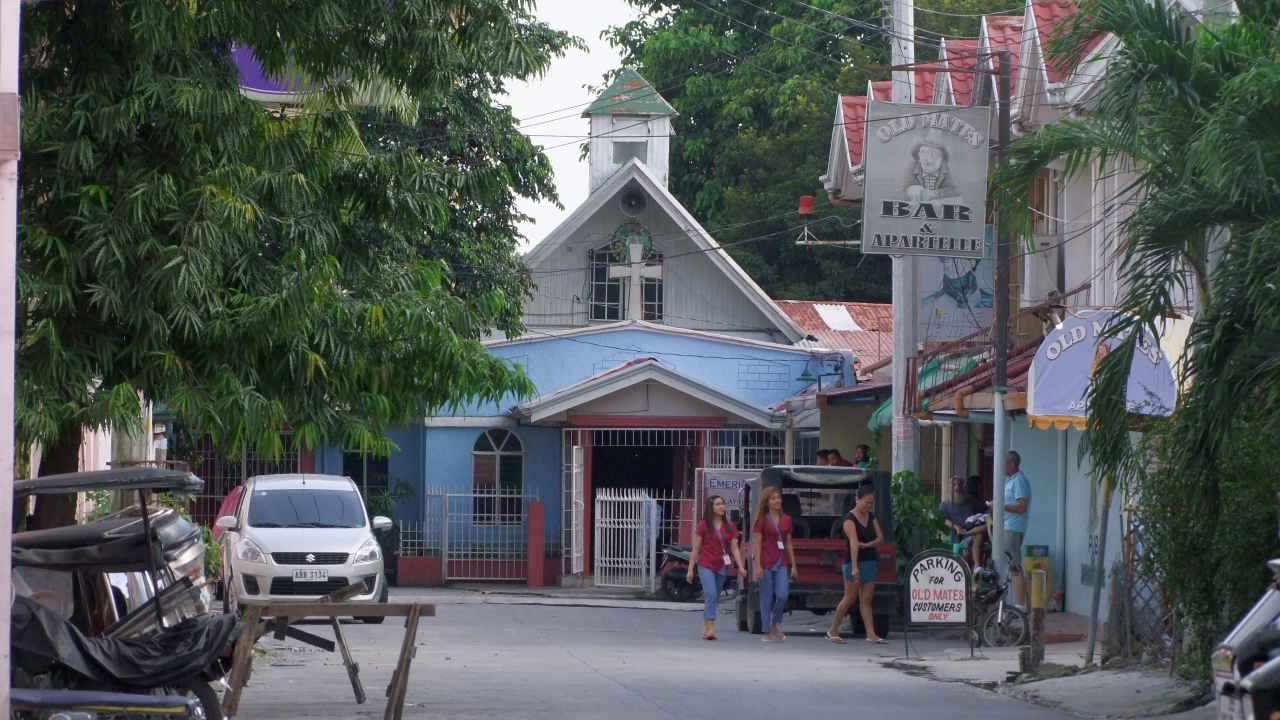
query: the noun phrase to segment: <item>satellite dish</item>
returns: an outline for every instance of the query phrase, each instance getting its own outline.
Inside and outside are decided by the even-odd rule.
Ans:
[[[619,200],[619,206],[622,213],[629,217],[636,217],[645,209],[647,202],[645,195],[637,191],[628,191],[621,196]]]

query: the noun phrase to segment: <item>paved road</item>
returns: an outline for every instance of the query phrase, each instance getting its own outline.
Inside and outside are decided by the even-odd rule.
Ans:
[[[857,717],[884,719],[929,716],[947,720],[1069,717],[964,685],[913,677],[881,665],[902,654],[902,645],[872,646],[853,639],[848,646],[835,646],[821,638],[822,620],[802,613],[788,624],[788,641],[772,646],[735,630],[728,616],[721,616],[721,640],[711,643],[700,640],[700,613],[659,610],[474,604],[440,605],[437,618],[423,621],[407,701],[406,718],[606,718],[616,720],[663,718],[800,720]],[[371,701],[357,707],[337,656],[295,644],[264,641],[271,654],[258,660],[252,683],[245,692],[239,717],[257,720],[382,717],[382,696],[398,651],[402,624],[391,618],[382,626],[348,624],[343,627],[360,663]],[[307,628],[328,637],[325,626]]]

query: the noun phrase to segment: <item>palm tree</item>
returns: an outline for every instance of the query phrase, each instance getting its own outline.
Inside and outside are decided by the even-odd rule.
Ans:
[[[1092,167],[1124,166],[1131,180],[1111,202],[1126,204],[1131,212],[1119,225],[1120,321],[1106,333],[1122,341],[1103,363],[1090,391],[1088,446],[1095,478],[1108,488],[1132,482],[1150,468],[1145,454],[1130,441],[1134,420],[1126,410],[1126,382],[1142,326],[1158,335],[1163,319],[1179,315],[1180,297],[1195,296],[1196,313],[1181,366],[1183,393],[1174,416],[1167,421],[1160,460],[1178,473],[1179,504],[1198,510],[1178,527],[1154,528],[1157,555],[1184,563],[1185,572],[1172,572],[1166,563],[1158,569],[1170,595],[1178,598],[1195,640],[1211,643],[1226,619],[1216,585],[1213,547],[1223,506],[1219,471],[1234,441],[1246,432],[1280,435],[1280,4],[1273,0],[1241,0],[1237,10],[1229,0],[1206,0],[1207,13],[1187,13],[1178,3],[1141,0],[1088,0],[1069,28],[1050,44],[1050,54],[1076,67],[1097,34],[1113,34],[1119,41],[1086,116],[1051,125],[1011,146],[1009,167],[995,179],[1003,215],[1025,224],[1019,215],[1038,172],[1060,158],[1070,174]]]

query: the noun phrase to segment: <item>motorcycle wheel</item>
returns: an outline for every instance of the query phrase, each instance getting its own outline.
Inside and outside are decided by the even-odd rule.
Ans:
[[[1003,619],[998,619],[999,613],[998,608],[988,613],[981,624],[981,636],[984,643],[990,647],[1007,647],[1023,645],[1029,635],[1027,614],[1022,610],[1013,606],[1006,606],[1003,611]]]
[[[178,695],[197,700],[197,706],[193,715],[193,720],[224,720],[221,703],[221,698],[210,683],[196,679],[182,682],[178,687],[167,690]]]

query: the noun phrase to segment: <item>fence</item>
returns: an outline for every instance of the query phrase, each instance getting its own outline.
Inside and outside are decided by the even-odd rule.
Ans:
[[[300,471],[300,457],[292,432],[283,432],[281,438],[284,450],[278,458],[262,457],[253,451],[245,450],[235,459],[229,459],[216,447],[208,436],[194,436],[184,454],[192,472],[205,482],[203,493],[193,498],[192,509],[193,521],[210,526],[215,520],[219,507],[230,490],[251,476],[280,473],[294,473]],[[178,453],[170,453],[170,457],[176,457]]]
[[[429,557],[439,559],[441,580],[446,581],[523,581],[528,580],[528,510],[530,502],[538,500],[535,495],[501,490],[464,492],[460,491],[427,490],[423,499],[423,519],[418,522],[401,523],[399,553],[401,557]]]
[[[1123,557],[1111,576],[1114,581],[1108,627],[1108,654],[1127,658],[1142,657],[1149,660],[1171,660],[1178,652],[1178,632],[1176,615],[1157,579],[1150,574],[1145,562],[1146,556],[1145,533],[1138,508],[1129,506],[1124,514]]]

